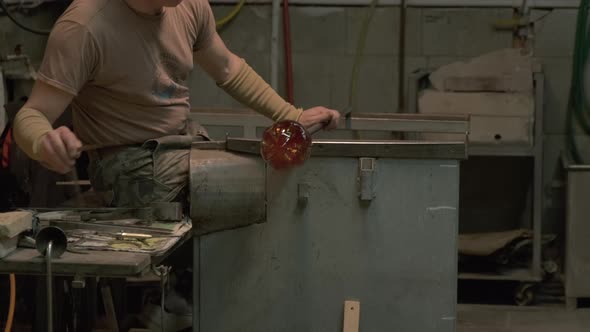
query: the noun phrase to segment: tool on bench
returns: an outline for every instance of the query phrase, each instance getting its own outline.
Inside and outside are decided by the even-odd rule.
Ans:
[[[36,237],[36,247],[38,252],[45,256],[46,262],[47,284],[47,323],[48,321],[47,331],[52,332],[53,330],[53,303],[52,266],[52,259],[59,258],[67,249],[67,238],[64,232],[59,227],[49,226],[40,230]]]
[[[155,235],[143,233],[134,233],[122,232],[118,232],[115,237],[119,240],[145,240],[155,238],[168,238],[172,237],[176,238],[181,236],[175,235]]]

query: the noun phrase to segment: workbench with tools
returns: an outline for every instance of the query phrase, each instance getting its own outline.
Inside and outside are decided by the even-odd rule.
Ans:
[[[8,238],[15,239],[14,245],[3,252],[3,256],[0,260],[0,273],[10,273],[18,275],[45,275],[46,284],[39,284],[45,291],[44,297],[46,301],[38,301],[38,311],[44,311],[43,319],[47,324],[42,323],[37,329],[41,331],[52,331],[54,327],[71,322],[53,322],[56,317],[55,280],[59,277],[68,277],[71,289],[77,289],[78,297],[87,284],[93,284],[96,288],[96,279],[101,280],[101,293],[110,330],[117,331],[120,323],[115,312],[110,284],[110,280],[124,280],[131,277],[140,278],[148,274],[157,275],[162,281],[162,289],[171,269],[161,263],[191,236],[191,223],[183,214],[180,204],[165,203],[142,208],[81,208],[66,210],[39,209],[0,214],[0,229],[5,230],[1,233],[0,240],[8,243]],[[78,321],[71,328],[75,331],[89,330],[96,319],[96,310],[87,317],[77,317],[78,312],[72,312],[72,321]],[[89,296],[91,303],[81,303],[80,306],[96,307],[96,296]],[[87,292],[97,291],[92,286]]]
[[[384,138],[416,132],[450,132],[466,136],[469,119],[461,116],[435,116],[392,114],[348,114],[332,137],[314,138],[309,157],[301,166],[285,169],[264,163],[260,158],[261,142],[256,136],[234,138],[228,137],[223,142],[194,142],[190,157],[191,215],[194,226],[193,253],[193,331],[207,332],[240,330],[245,326],[250,331],[455,331],[456,305],[459,172],[460,161],[467,157],[467,144],[464,140],[443,142],[386,139],[372,140],[354,138],[359,131],[380,132]],[[195,110],[192,114],[194,119],[205,126],[242,126],[244,133],[255,133],[269,125],[266,119],[250,113],[234,114],[222,111]]]
[[[72,276],[76,283],[89,277],[120,278],[143,275],[150,270],[165,280],[169,267],[160,265],[163,259],[188,238],[193,237],[193,331],[209,332],[234,330],[241,325],[255,331],[317,331],[336,330],[344,324],[354,326],[348,330],[454,331],[456,310],[459,161],[467,157],[467,141],[436,141],[343,139],[304,139],[312,134],[304,131],[289,152],[304,154],[292,165],[272,162],[282,158],[287,162],[293,156],[264,154],[265,142],[253,137],[228,137],[224,140],[193,142],[190,153],[190,214],[184,217],[181,207],[166,203],[140,208],[80,208],[65,210],[32,210],[31,230],[21,235],[20,246],[0,261],[0,272]],[[352,136],[360,130],[402,135],[414,132],[448,132],[466,136],[469,122],[467,117],[379,114],[347,115],[336,135]],[[266,128],[265,118],[242,114],[230,118],[246,126]],[[287,147],[296,127],[279,125],[283,137],[276,137],[279,146]],[[208,119],[224,119],[223,114],[195,113],[196,120],[208,126]],[[107,287],[103,293],[109,303],[110,291]],[[53,287],[47,284],[48,298]],[[115,313],[105,304],[105,312]]]

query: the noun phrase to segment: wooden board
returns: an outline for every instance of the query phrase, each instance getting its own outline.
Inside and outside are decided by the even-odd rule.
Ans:
[[[150,255],[125,252],[91,251],[87,254],[78,254],[69,252],[65,252],[60,258],[52,261],[52,270],[55,275],[74,275],[79,274],[87,276],[124,277],[138,275],[147,269],[150,263]],[[46,267],[44,258],[35,249],[18,249],[1,260],[0,261],[0,273],[33,274],[45,274]]]
[[[359,332],[360,314],[360,303],[361,302],[357,301],[348,300],[344,302],[344,315],[343,332]]]
[[[32,223],[32,213],[27,211],[15,211],[13,212],[0,213],[0,237],[12,238],[25,231],[31,229]]]

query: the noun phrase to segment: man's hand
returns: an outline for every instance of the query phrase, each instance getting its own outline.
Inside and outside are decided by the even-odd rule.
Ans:
[[[62,126],[44,135],[41,139],[39,146],[40,161],[43,165],[51,170],[61,174],[65,174],[72,170],[75,165],[75,161],[79,158],[82,150],[82,143],[68,127]]]
[[[330,109],[323,107],[313,107],[303,112],[299,119],[299,123],[301,123],[305,128],[309,128],[313,125],[320,123],[325,123],[324,129],[329,130],[337,128],[340,120],[340,114],[338,111]]]

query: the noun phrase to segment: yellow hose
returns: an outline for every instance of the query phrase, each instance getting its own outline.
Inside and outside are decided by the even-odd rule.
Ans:
[[[16,283],[15,276],[14,274],[10,274],[9,279],[10,277],[10,300],[9,311],[7,321],[5,328],[5,332],[10,332],[12,328],[14,316],[15,309],[16,293]]]
[[[226,16],[216,21],[216,28],[219,29],[223,27],[224,25],[228,23],[236,17],[242,8],[246,1],[244,0],[239,0],[241,1],[237,4],[235,6],[230,13]]]

